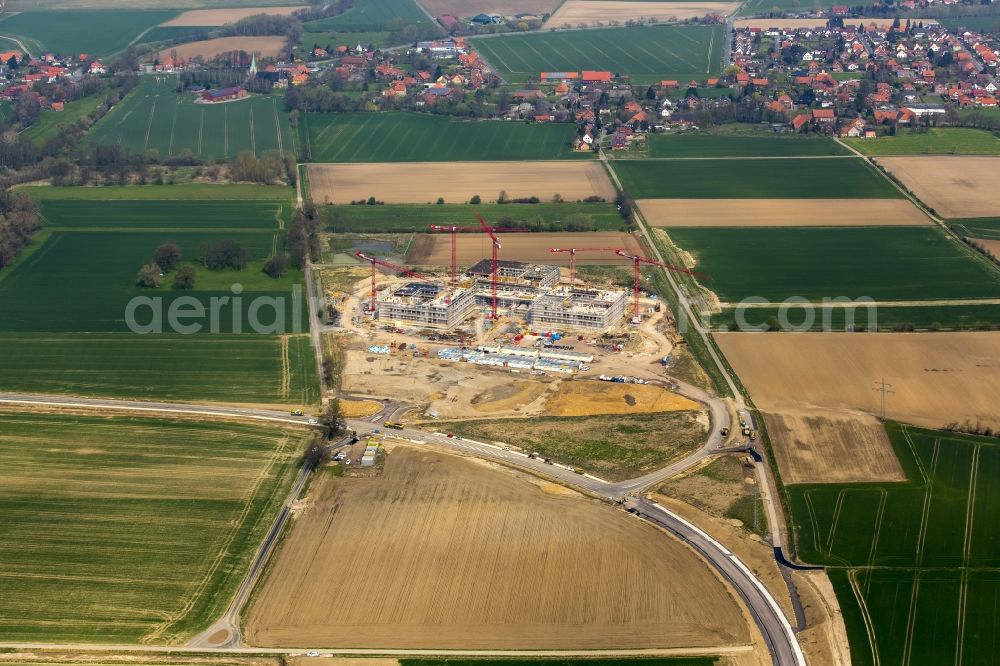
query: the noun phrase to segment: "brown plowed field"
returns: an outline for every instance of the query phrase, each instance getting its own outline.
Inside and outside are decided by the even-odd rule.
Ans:
[[[932,224],[931,220],[909,201],[904,199],[862,199],[854,201],[813,199],[806,200],[790,199],[650,199],[637,202],[649,225],[660,227],[747,227],[824,226],[834,227],[851,226],[907,226]]]
[[[625,0],[566,0],[543,26],[544,29],[564,27],[567,23],[572,27],[577,27],[581,24],[592,25],[603,24],[607,25],[609,21],[624,21],[656,18],[660,21],[687,19],[711,14],[725,16],[729,15],[739,6],[739,2],[652,2]]]
[[[199,57],[210,59],[217,55],[232,51],[244,51],[248,53],[256,53],[266,57],[276,57],[283,47],[286,41],[284,37],[276,36],[239,36],[235,37],[226,37],[180,44],[158,53],[158,57],[162,59],[175,51],[178,58],[186,60]]]
[[[1000,240],[976,239],[980,243],[992,254],[994,258],[1000,259]]]
[[[450,14],[460,17],[471,17],[481,13],[495,13],[507,16],[528,13],[534,13],[539,16],[550,12],[559,5],[559,0],[417,0],[427,11],[435,16]]]
[[[886,417],[927,427],[939,427],[951,422],[970,420],[1000,428],[1000,335],[990,332],[951,332],[947,333],[847,333],[761,334],[725,333],[716,335],[716,340],[758,406],[767,413],[815,407],[840,410],[858,410],[877,415],[879,408],[879,393],[873,391],[874,383],[883,377],[895,392],[886,398]]]
[[[905,480],[905,475],[895,455],[884,428],[875,417],[865,414],[847,415],[841,412],[826,410],[801,410],[764,415],[784,484],[811,483],[842,483]]]
[[[500,258],[504,260],[520,261],[553,265],[569,265],[569,253],[550,253],[549,248],[593,247],[598,248],[623,248],[629,253],[645,255],[638,241],[632,234],[616,232],[559,232],[541,233],[508,233],[499,235],[501,241]],[[406,258],[406,264],[438,266],[450,265],[451,242],[449,234],[422,234],[414,237]],[[491,241],[488,235],[483,233],[457,234],[457,261],[459,265],[472,265],[480,260],[491,256]],[[617,255],[612,252],[588,252],[577,254],[577,265],[631,265],[631,260]]]
[[[701,405],[687,398],[654,385],[629,385],[616,383],[587,381],[563,382],[546,404],[546,413],[555,416],[583,416],[601,414],[627,414],[693,410],[701,410]]]
[[[387,203],[433,203],[440,197],[450,203],[466,202],[473,193],[481,193],[484,201],[496,199],[503,190],[511,198],[539,197],[543,201],[551,200],[556,193],[570,201],[597,195],[613,201],[615,192],[601,164],[595,161],[569,160],[565,161],[412,163],[312,164],[308,166],[311,193],[314,201],[341,204],[373,197]]]
[[[877,163],[885,167],[921,200],[944,218],[986,217],[1000,215],[1000,201],[996,189],[1000,172],[1000,157],[915,156],[911,157],[879,157]]]
[[[267,7],[259,7],[189,10],[160,25],[164,27],[198,27],[219,26],[235,22],[246,17],[259,14],[278,15],[289,15],[300,9],[305,9],[304,5],[297,6]]]
[[[343,479],[324,474],[313,488],[305,510],[296,520],[245,618],[246,640],[253,645],[464,649],[576,649],[726,646],[751,642],[750,627],[730,591],[694,553],[672,538],[601,503],[569,494],[546,492],[536,480],[491,465],[433,452],[395,445],[389,453],[381,476],[364,479]]]

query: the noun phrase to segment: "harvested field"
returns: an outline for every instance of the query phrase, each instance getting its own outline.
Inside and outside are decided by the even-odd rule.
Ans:
[[[263,14],[284,16],[306,7],[303,5],[297,6],[257,7],[217,9],[206,9],[186,11],[166,22],[162,23],[160,27],[197,27],[220,26],[240,20],[249,16]]]
[[[1000,173],[1000,157],[984,157],[923,156],[919,157],[880,157],[875,161],[888,170],[919,198],[941,216],[947,218],[990,217],[1000,214],[1000,200],[996,195],[997,173]]]
[[[535,13],[539,16],[550,12],[559,5],[559,0],[419,0],[419,2],[427,11],[436,16],[444,14],[450,14],[461,17],[471,17],[479,13],[497,13],[503,15],[515,15],[525,13]]]
[[[751,642],[751,631],[732,594],[696,556],[679,542],[596,501],[546,492],[530,479],[496,466],[404,446],[392,446],[381,477],[361,480],[324,476],[312,490],[309,507],[296,521],[249,611],[244,625],[247,638],[254,645],[404,648],[584,649],[689,646],[726,646]]]
[[[985,425],[1000,426],[1000,335],[988,332],[956,332],[952,333],[792,334],[716,334],[716,340],[758,406],[767,413],[814,407],[838,410],[859,410],[873,414],[879,411],[879,394],[873,391],[874,382],[884,377],[896,392],[886,397],[886,418],[937,428],[951,422],[978,421]]]
[[[528,162],[398,163],[376,164],[309,164],[308,169],[312,199],[317,202],[342,203],[367,199],[371,196],[387,203],[434,203],[439,197],[450,203],[465,202],[478,193],[484,202],[494,201],[503,190],[509,198],[526,198],[534,196],[546,201],[557,194],[570,201],[599,196],[612,201],[615,192],[602,166],[595,161],[532,161]]]
[[[208,60],[220,54],[232,51],[244,51],[248,53],[255,53],[265,57],[277,57],[285,44],[285,38],[278,36],[238,36],[234,37],[226,37],[180,44],[158,54],[159,59],[166,58],[171,52],[175,52],[178,58],[188,60],[198,57]]]
[[[734,12],[740,3],[736,2],[655,2],[624,0],[566,0],[543,26],[543,29],[566,27],[578,27],[582,25],[608,25],[610,21],[624,22],[629,20],[656,19],[660,21],[680,20],[712,14],[726,16]]]
[[[648,385],[629,385],[605,382],[577,381],[563,383],[559,390],[546,402],[546,413],[555,416],[583,416],[601,414],[623,414],[661,412],[685,410],[697,410],[702,407],[695,402],[656,386]]]
[[[843,483],[905,480],[905,476],[882,424],[874,417],[867,414],[845,414],[841,412],[825,410],[798,410],[764,415],[781,474],[782,480],[786,485],[805,483]]]
[[[907,226],[932,224],[931,220],[909,201],[901,199],[867,199],[852,201],[846,207],[843,200],[833,199],[645,199],[638,202],[644,217],[650,225],[658,227],[720,227],[851,226]]]
[[[502,259],[569,266],[569,257],[568,253],[550,253],[549,247],[600,247],[614,248],[619,247],[636,254],[643,254],[643,250],[635,236],[626,233],[612,232],[586,232],[580,233],[556,232],[552,233],[515,233],[501,234],[502,247],[500,253]],[[414,237],[405,262],[412,265],[444,266],[450,264],[451,240],[449,234],[422,234]],[[491,241],[487,234],[474,234],[458,234],[456,240],[457,260],[460,265],[470,265],[480,260],[491,256]],[[577,265],[631,265],[631,260],[610,252],[604,253],[577,253]]]

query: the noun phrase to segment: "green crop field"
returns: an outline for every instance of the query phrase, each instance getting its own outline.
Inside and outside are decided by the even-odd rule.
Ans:
[[[694,256],[697,271],[710,275],[712,279],[702,282],[724,302],[736,303],[746,298],[758,297],[777,304],[792,296],[818,301],[825,297],[870,297],[876,300],[923,300],[1000,297],[1000,273],[962,248],[938,229],[931,227],[893,227],[787,228],[679,228],[670,230],[670,236],[676,244]]]
[[[1000,240],[1000,218],[970,218],[966,219],[953,220],[949,222],[952,229],[961,236],[989,240]]]
[[[308,58],[307,54],[315,46],[335,48],[340,45],[354,47],[358,45],[366,46],[370,44],[380,48],[388,45],[390,33],[385,31],[370,31],[348,32],[330,29],[319,29],[313,30],[313,23],[305,23],[297,48],[298,52],[308,52],[303,56]]]
[[[427,232],[430,225],[477,226],[476,213],[480,214],[492,224],[500,226],[535,226],[541,231],[568,229],[566,225],[576,222],[588,225],[582,229],[598,231],[619,231],[627,228],[613,203],[541,203],[537,204],[430,205],[324,206],[319,209],[328,229],[334,232],[370,233],[387,232],[402,233]]]
[[[945,18],[938,18],[938,22],[954,30],[964,29],[976,31],[990,32],[995,33],[1000,32],[1000,15],[995,14],[994,15]]]
[[[798,553],[804,561],[826,565],[845,616],[854,664],[1000,664],[1000,615],[996,613],[1000,590],[1000,538],[995,529],[1000,514],[1000,440],[931,431],[887,423],[888,434],[909,480],[898,483],[800,485],[786,487]]]
[[[392,162],[493,161],[573,158],[587,155],[572,152],[571,143],[576,134],[575,126],[568,123],[557,124],[490,121],[460,121],[436,115],[400,112],[379,113],[312,113],[301,115],[299,122],[299,138],[313,162]]]
[[[117,9],[107,10],[27,11],[5,17],[0,23],[0,35],[19,38],[34,55],[38,55],[43,51],[75,56],[82,53],[106,57],[124,50],[145,31],[178,15],[178,10],[150,10]]]
[[[152,196],[221,186],[165,186],[133,189],[143,199],[57,199],[59,191],[108,193],[124,197],[132,188],[25,188],[38,197],[46,235],[26,258],[0,276],[0,337],[8,342],[0,346],[0,388],[94,395],[268,403],[313,403],[317,397],[315,370],[306,332],[308,326],[301,272],[294,269],[278,280],[262,273],[262,260],[284,245],[284,230],[293,210],[286,188],[258,188],[272,192],[276,200],[171,200]],[[195,288],[189,291],[172,290],[172,272],[165,275],[163,288],[152,290],[135,286],[135,275],[162,242],[176,241],[184,259],[198,270]],[[250,261],[243,271],[210,271],[196,262],[204,245],[225,239],[235,240],[247,249]],[[179,321],[180,325],[197,324],[198,330],[187,331],[170,325],[171,308],[197,313]],[[151,333],[137,336],[127,322],[130,303],[137,328]],[[155,379],[149,373],[151,366],[160,369]]]
[[[1000,133],[984,130],[965,128],[929,128],[925,131],[900,130],[896,136],[888,136],[871,139],[844,139],[845,143],[866,155],[884,155],[956,154],[963,155],[1000,155]]]
[[[848,151],[831,139],[826,138],[774,137],[698,134],[650,134],[649,139],[649,156],[654,157],[752,157],[849,155]]]
[[[125,417],[18,414],[0,413],[0,456],[5,461],[0,476],[0,562],[0,581],[4,602],[0,608],[0,641],[22,641],[102,643],[172,642],[192,636],[224,612],[293,480],[307,436],[271,426]]]
[[[157,26],[144,33],[141,39],[141,43],[146,44],[153,44],[159,42],[168,40],[183,39],[187,41],[196,41],[200,39],[204,39],[206,32],[217,29],[217,26]]]
[[[421,27],[438,27],[428,14],[413,0],[366,0],[356,3],[344,13],[303,24],[303,30],[315,32],[327,30],[361,32],[398,31],[410,25]]]
[[[279,95],[254,95],[244,100],[213,105],[196,104],[194,94],[174,92],[173,78],[143,76],[139,87],[98,122],[89,134],[87,141],[92,144],[120,145],[134,152],[153,150],[161,157],[174,156],[186,152],[202,160],[231,158],[244,151],[260,154],[269,150],[294,151],[292,133]]]
[[[764,159],[745,158],[712,160],[661,159],[657,160],[617,160],[612,164],[626,190],[634,199],[657,198],[899,198],[903,195],[861,158],[812,158]]]
[[[808,13],[819,8],[827,8],[838,4],[836,0],[747,0],[735,14],[740,17],[761,16],[766,16],[772,13],[779,15],[786,12],[799,12]]]
[[[541,72],[596,70],[630,76],[633,83],[644,84],[655,83],[664,79],[701,80],[722,70],[721,62],[726,36],[723,26],[691,26],[663,25],[589,30],[571,30],[470,39],[476,49],[496,70],[503,79],[510,83],[519,83],[538,78]]]
[[[32,139],[37,143],[41,144],[57,135],[65,128],[76,123],[81,119],[90,115],[105,98],[105,94],[101,92],[84,98],[66,103],[64,110],[60,112],[49,110],[42,111],[35,123],[23,131],[23,136]]]

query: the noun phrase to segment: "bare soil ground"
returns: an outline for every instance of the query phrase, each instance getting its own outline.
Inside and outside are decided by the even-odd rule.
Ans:
[[[361,418],[373,415],[379,412],[382,408],[382,403],[371,400],[341,400],[340,404],[343,415],[349,418]]]
[[[811,483],[840,483],[886,481],[903,481],[906,477],[895,455],[884,428],[875,417],[864,413],[847,414],[829,410],[791,410],[778,414],[766,414],[765,419],[784,484]]]
[[[341,204],[373,197],[387,203],[434,203],[439,197],[450,203],[465,202],[478,193],[484,201],[494,201],[503,190],[511,198],[525,198],[535,196],[547,202],[557,193],[570,202],[592,196],[600,196],[613,201],[615,193],[601,164],[595,161],[569,160],[563,161],[490,162],[318,164],[308,165],[310,187],[313,201]]]
[[[266,57],[277,57],[285,43],[285,38],[278,36],[239,36],[237,37],[226,37],[199,41],[176,45],[158,54],[161,59],[166,57],[174,51],[179,59],[189,60],[198,56],[208,59],[225,52],[242,50],[248,53],[256,53]]]
[[[655,2],[620,0],[566,0],[543,26],[543,29],[567,27],[578,27],[582,24],[591,25],[607,25],[609,21],[647,20],[653,18],[661,21],[680,20],[708,15],[728,16],[739,6],[739,2]]]
[[[583,416],[599,414],[627,414],[695,410],[701,410],[701,405],[682,396],[670,392],[658,386],[642,385],[630,385],[605,382],[576,381],[562,383],[558,391],[546,402],[545,411],[548,415],[559,416]]]
[[[471,17],[481,13],[496,13],[507,16],[528,13],[534,13],[540,16],[551,11],[559,5],[559,0],[418,0],[427,11],[435,16],[450,14],[460,17]]]
[[[469,419],[508,416],[587,416],[603,414],[634,414],[702,410],[699,404],[657,386],[616,384],[591,380],[541,377],[537,379],[486,368],[428,358],[371,354],[362,350],[350,350],[345,353],[342,389],[347,394],[395,399],[427,406],[444,419]],[[345,410],[354,409],[363,402],[342,401]]]
[[[541,232],[537,233],[517,233],[499,234],[502,246],[499,255],[501,259],[557,265],[569,265],[569,253],[550,253],[549,249],[555,247],[563,248],[582,247],[621,248],[630,253],[643,255],[643,251],[636,237],[630,234],[618,232]],[[447,266],[451,260],[451,240],[449,234],[421,234],[415,236],[406,257],[406,263],[412,265]],[[483,233],[470,233],[456,235],[457,260],[459,265],[470,265],[491,256],[492,243],[488,235]],[[631,265],[631,260],[617,255],[612,252],[577,253],[577,265]]]
[[[842,200],[748,199],[713,200],[697,199],[656,199],[637,202],[645,218],[654,227],[747,227],[824,226],[834,227],[851,226],[908,226],[933,224],[931,220],[909,201],[904,199],[863,199],[851,202],[850,207],[845,207]]]
[[[878,414],[880,394],[873,391],[874,383],[883,377],[896,393],[886,396],[886,417],[927,427],[940,427],[950,422],[977,421],[995,428],[1000,425],[1000,335],[990,332],[950,332],[946,333],[766,334],[725,333],[716,335],[716,340],[758,406],[766,412],[781,412],[813,407]]]
[[[915,156],[911,157],[888,157],[878,158],[877,163],[885,167],[921,200],[943,218],[986,217],[1000,215],[1000,199],[996,194],[997,175],[1000,171],[1000,157]]]
[[[833,666],[850,666],[851,662],[849,641],[836,594],[826,573],[822,571],[794,571],[792,577],[801,601],[806,619],[807,628],[798,634],[799,642],[809,663]]]
[[[246,17],[259,14],[278,15],[282,16],[291,14],[295,11],[305,8],[305,4],[297,6],[267,7],[259,7],[189,10],[160,25],[164,27],[185,27],[220,26],[237,21]]]
[[[246,617],[245,632],[254,645],[404,648],[570,648],[579,649],[741,645],[751,642],[750,628],[731,592],[685,545],[597,501],[548,493],[511,470],[445,454],[397,446],[389,453],[382,476],[368,479],[323,478],[312,489],[308,507],[297,519]]]

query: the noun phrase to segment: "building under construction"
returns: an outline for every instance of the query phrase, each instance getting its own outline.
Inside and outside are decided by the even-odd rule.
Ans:
[[[625,314],[628,301],[628,293],[621,290],[599,290],[559,286],[560,272],[559,267],[511,261],[498,261],[497,300],[498,311],[505,316],[522,320],[531,325],[560,328],[603,330],[616,326]],[[493,296],[491,260],[485,258],[465,273],[472,281],[471,286],[451,289],[442,284],[427,282],[413,282],[380,292],[377,301],[378,320],[386,322],[439,329],[451,329],[459,325],[477,309],[486,312],[491,310]]]
[[[452,329],[461,324],[475,310],[474,290],[462,287],[451,290],[439,284],[427,282],[412,282],[396,288],[388,290],[379,295],[377,302],[378,320],[385,322],[397,322],[429,328],[444,329]]]

